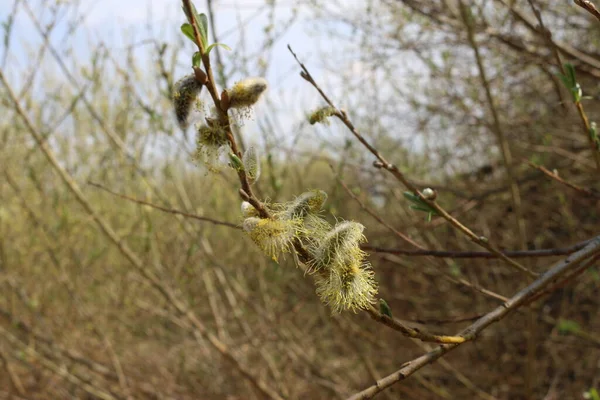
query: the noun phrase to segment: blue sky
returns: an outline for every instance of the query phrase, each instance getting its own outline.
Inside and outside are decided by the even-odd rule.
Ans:
[[[331,22],[326,17],[314,18],[313,8],[298,6],[298,17],[294,23],[286,25],[286,32],[275,44],[266,77],[270,84],[267,100],[255,108],[257,117],[268,108],[276,111],[280,126],[292,126],[305,118],[307,112],[323,104],[315,90],[306,82],[298,76],[300,69],[286,47],[290,44],[318,81],[342,108],[352,100],[339,96],[339,87],[344,75],[358,77],[363,71],[363,66],[356,56],[356,49],[348,46],[359,45],[338,40],[332,35],[323,36],[326,29],[331,28],[347,37],[353,37],[350,29],[342,24]],[[126,46],[154,36],[169,44],[182,37],[178,27],[185,21],[178,0],[27,0],[33,9],[39,9],[35,5],[44,4],[47,11],[37,16],[43,21],[49,22],[49,5],[59,3],[77,4],[76,12],[65,15],[51,36],[52,44],[62,53],[72,48],[72,53],[65,54],[65,59],[76,58],[80,65],[89,61],[91,49],[101,42],[105,43],[115,58],[124,57]],[[269,17],[267,12],[257,13],[265,5],[265,0],[214,0],[214,9],[219,40],[233,48],[233,52],[221,51],[225,64],[229,64],[239,48],[244,47],[250,52],[260,46]],[[7,72],[14,80],[16,87],[23,83],[18,78],[23,67],[31,64],[31,52],[35,50],[41,41],[41,37],[33,28],[29,17],[22,8],[16,15]],[[280,28],[290,17],[297,1],[283,0],[276,2],[275,26]],[[192,43],[186,40],[185,48],[179,54],[180,67],[179,76],[189,73],[189,59],[194,50]],[[327,3],[330,8],[337,8],[337,12],[350,15],[353,8],[362,7],[365,2],[350,0],[340,1],[337,6]],[[5,22],[13,6],[14,0],[0,0],[0,20]],[[312,134],[318,134],[319,130],[328,138],[333,138],[339,130],[336,126],[324,128],[320,127],[312,128]],[[68,21],[83,15],[82,22],[75,35],[66,35],[69,29]],[[56,69],[56,63],[47,55],[43,67]],[[195,0],[196,7],[202,12],[206,10],[205,1]],[[148,50],[142,46],[135,56],[148,57]],[[248,21],[242,36],[237,28],[242,21]],[[254,131],[254,122],[250,121],[244,129]],[[324,69],[324,63],[328,63],[334,70]],[[5,47],[0,44],[0,58]],[[335,61],[342,56],[345,62]],[[257,71],[251,70],[250,74],[255,75]]]

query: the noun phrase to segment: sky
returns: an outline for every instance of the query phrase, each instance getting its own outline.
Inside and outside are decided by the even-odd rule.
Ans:
[[[298,125],[299,121],[305,119],[308,112],[324,104],[315,90],[298,75],[300,69],[287,48],[288,43],[309,68],[314,77],[334,99],[338,98],[340,107],[346,107],[344,99],[336,96],[338,75],[360,76],[363,67],[360,61],[352,59],[352,51],[345,55],[346,61],[333,71],[324,67],[326,63],[335,67],[335,52],[341,52],[342,45],[332,36],[322,37],[329,21],[321,17],[316,24],[313,7],[298,6],[298,16],[293,23],[288,23],[294,9],[301,1],[280,0],[275,3],[274,26],[280,28],[285,25],[285,32],[274,45],[269,68],[265,77],[271,84],[265,100],[254,109],[258,116],[268,108],[276,106],[278,125],[286,127]],[[51,42],[66,59],[73,56],[83,63],[90,59],[90,50],[102,41],[116,58],[125,57],[127,46],[154,36],[169,44],[181,36],[178,28],[184,21],[180,0],[26,0],[38,17],[46,23],[50,20],[48,11],[53,5],[63,3],[77,4],[68,15],[64,15],[51,35]],[[218,39],[232,48],[233,52],[221,51],[225,64],[230,64],[238,48],[258,49],[269,21],[268,11],[261,11],[268,0],[213,0]],[[43,40],[36,31],[23,7],[19,4],[19,10],[15,17],[8,60],[5,73],[11,77],[17,86],[25,84],[19,81],[22,69],[35,63],[35,54],[31,54]],[[194,50],[193,44],[187,40],[183,51],[179,54],[180,67],[176,73],[180,76],[189,73],[189,59]],[[0,21],[5,22],[10,14],[16,1],[20,3],[25,0],[0,0]],[[337,11],[349,13],[354,8],[363,6],[364,2],[357,0],[342,0]],[[351,37],[352,33],[348,27],[332,22],[330,27],[346,37]],[[68,21],[82,18],[75,35],[70,34]],[[46,55],[44,62],[47,68],[56,68],[56,62]],[[196,0],[195,5],[200,12],[206,11],[206,1]],[[243,129],[250,131],[256,130],[255,121],[249,121]],[[141,45],[138,56],[142,58],[150,54]],[[327,127],[334,138],[338,128]],[[5,46],[0,45],[0,59],[4,56]],[[37,14],[40,4],[44,4],[45,12]],[[238,28],[241,21],[245,27],[243,35]],[[75,68],[73,73],[77,80],[79,72]]]

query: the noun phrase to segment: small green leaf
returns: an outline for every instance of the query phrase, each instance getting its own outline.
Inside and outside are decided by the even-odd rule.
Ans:
[[[206,15],[202,13],[198,14],[194,5],[191,4],[192,11],[192,15],[189,14],[184,6],[182,6],[184,12],[186,16],[189,23],[190,28],[192,28],[191,33],[192,33],[191,38],[184,30],[184,34],[189,37],[196,43],[193,33],[192,23],[195,23],[197,26],[200,34],[200,38],[202,42],[202,47],[206,49],[208,42],[208,20]],[[183,32],[183,25],[182,30]]]
[[[410,192],[404,192],[403,194],[406,199],[413,203],[410,207],[410,209],[426,212],[427,214],[426,221],[430,223],[433,215],[439,215],[437,211],[427,203],[416,195]]]
[[[600,400],[600,395],[596,389],[594,388],[592,388],[585,394],[589,395],[589,399],[592,400]]]
[[[229,51],[231,51],[231,48],[225,44],[221,43],[212,43],[206,50],[206,54],[209,54],[212,49],[217,46],[219,46]]]
[[[391,309],[390,307],[384,299],[380,298],[379,301],[379,305],[380,313],[387,316],[391,318],[393,318]]]
[[[582,95],[582,89],[579,83],[575,83],[571,91],[572,91],[573,96],[575,103],[579,103],[581,101]]]
[[[208,20],[207,16],[203,13],[196,15],[197,19],[197,23],[201,34],[204,41],[204,48],[208,47],[206,46],[208,42]]]
[[[192,42],[196,43],[196,41],[194,37],[194,34],[192,25],[188,23],[185,23],[181,25],[181,30],[184,35],[189,38]]]
[[[192,57],[192,65],[199,68],[201,65],[201,56],[200,52],[195,52]]]
[[[573,86],[576,84],[576,77],[575,70],[572,64],[568,63],[566,63],[565,62],[564,67],[567,73],[567,74],[572,87]]]
[[[404,192],[403,194],[405,198],[412,202],[417,202],[420,200],[419,197],[410,192]]]
[[[242,160],[236,155],[232,153],[230,153],[229,156],[231,166],[237,171],[242,171],[244,170],[244,166]]]
[[[193,18],[192,15],[196,14],[195,8],[194,4],[191,4],[192,12],[194,14],[190,15],[188,12],[185,6],[186,5],[182,5],[182,9],[184,12],[188,21],[191,24],[193,22]]]
[[[558,329],[560,333],[564,334],[566,333],[577,332],[581,329],[578,323],[574,321],[570,320],[561,319],[558,324]]]
[[[577,83],[576,78],[575,69],[571,63],[565,63],[564,66],[565,71],[565,75],[559,73],[558,75],[561,80],[565,86],[571,93],[573,97],[573,101],[576,103],[580,102],[582,98],[582,90],[581,86]]]

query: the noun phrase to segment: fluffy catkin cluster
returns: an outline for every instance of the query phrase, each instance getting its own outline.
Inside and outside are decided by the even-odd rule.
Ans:
[[[311,259],[308,263],[308,272],[316,276],[317,293],[323,302],[331,307],[334,313],[349,310],[363,309],[373,302],[378,287],[369,263],[365,261],[366,253],[360,249],[360,243],[366,240],[363,234],[364,226],[356,222],[348,221],[341,222],[332,227],[319,214],[327,198],[327,194],[320,190],[313,190],[301,194],[291,202],[280,204],[272,204],[267,207],[274,217],[265,219],[260,219],[255,209],[248,203],[242,203],[242,213],[245,219],[242,226],[259,248],[276,261],[279,254],[294,251],[294,245],[296,241],[307,249]]]
[[[374,274],[369,263],[365,259],[367,254],[359,248],[360,243],[366,240],[363,234],[364,226],[359,223],[351,221],[345,221],[339,223],[324,236],[314,243],[309,249],[313,258],[311,267],[317,274],[317,293],[323,302],[331,307],[334,312],[340,312],[344,310],[350,310],[354,311],[365,308],[374,301],[374,297],[377,292],[377,284],[374,278]]]
[[[225,129],[216,122],[214,122],[210,126],[202,124],[197,126],[196,150],[195,157],[196,160],[202,160],[210,171],[218,170],[217,163],[221,153],[228,143]]]
[[[189,125],[189,119],[192,108],[201,91],[203,84],[196,79],[194,74],[192,74],[184,77],[175,84],[173,90],[173,104],[177,121],[180,127],[185,130]]]
[[[336,113],[336,108],[329,106],[327,106],[316,110],[309,115],[309,122],[312,126],[317,123],[322,123],[329,126],[329,122],[328,118]]]
[[[255,104],[259,99],[262,94],[268,87],[267,81],[263,78],[258,77],[254,78],[247,78],[238,82],[231,88],[227,90],[227,92],[229,99],[229,108],[248,108]]]

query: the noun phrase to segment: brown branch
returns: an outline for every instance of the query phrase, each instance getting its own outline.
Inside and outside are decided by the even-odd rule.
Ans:
[[[113,195],[121,198],[141,205],[148,206],[161,211],[172,214],[179,215],[189,218],[212,223],[212,224],[225,226],[236,229],[242,229],[239,225],[232,223],[201,216],[174,209],[163,207],[149,202],[124,195],[113,191],[97,183],[90,181],[86,182],[92,186],[96,187]]]
[[[428,256],[440,258],[458,258],[462,259],[479,258],[483,258],[488,259],[497,258],[497,255],[488,252],[466,251],[449,251],[427,250],[409,250],[389,248],[385,248],[367,245],[362,245],[361,248],[366,251],[377,253],[383,253],[401,255],[412,257],[419,257]],[[571,254],[585,247],[589,243],[589,239],[571,246],[562,248],[558,248],[518,251],[502,251],[503,255],[513,258],[546,257],[565,255]]]
[[[415,247],[424,250],[424,247],[419,244],[406,235],[400,232],[393,227],[387,223],[373,211],[362,202],[348,187],[340,178],[336,176],[336,179],[345,190],[349,196],[353,198],[359,205],[362,209],[370,215],[381,224],[401,239],[405,241]]]
[[[468,341],[474,340],[477,336],[481,332],[492,324],[501,320],[511,313],[527,303],[539,293],[567,274],[578,270],[581,263],[600,254],[600,235],[589,242],[587,246],[556,264],[531,284],[521,290],[501,305],[478,320],[459,334]],[[427,353],[402,365],[400,369],[384,378],[379,380],[372,386],[350,397],[349,400],[369,399],[394,384],[405,379],[427,365],[432,363],[462,344],[446,344],[439,346]],[[590,266],[585,262],[583,269]]]
[[[593,3],[589,0],[574,0],[574,3],[578,6],[582,8],[591,14],[597,19],[600,21],[600,12]]]
[[[535,165],[535,164],[527,160],[525,160],[529,166],[536,169],[540,171],[550,178],[576,191],[581,194],[597,198],[600,198],[600,194],[592,189],[583,188],[567,181],[562,178],[556,173],[550,171],[546,168],[542,166]]]
[[[466,341],[465,337],[457,336],[437,335],[425,332],[421,330],[407,326],[395,319],[380,313],[375,307],[371,306],[366,311],[374,320],[402,333],[405,336],[427,342],[453,344],[462,343]]]
[[[482,247],[495,254],[506,263],[531,277],[537,276],[538,274],[528,269],[519,263],[502,254],[496,247],[490,244],[487,238],[477,235],[467,227],[453,217],[435,201],[425,198],[415,185],[411,183],[397,167],[386,160],[358,131],[354,126],[348,117],[345,111],[338,109],[316,82],[304,64],[298,58],[289,45],[288,46],[289,50],[300,66],[302,70],[300,74],[302,78],[309,82],[321,95],[328,105],[335,109],[335,116],[342,121],[359,142],[365,146],[378,160],[374,163],[375,167],[384,169],[389,172],[409,190],[417,196],[425,203],[437,212],[441,217],[445,219],[454,227],[463,233],[472,241]]]
[[[242,154],[238,146],[234,135],[232,131],[227,109],[222,108],[221,103],[221,98],[218,92],[211,65],[210,57],[205,51],[198,26],[197,26],[195,18],[191,18],[190,24],[192,25],[196,43],[202,57],[202,62],[206,71],[207,78],[205,85],[211,96],[218,114],[219,121],[221,125],[225,130],[230,146],[231,151],[242,160]],[[241,186],[240,190],[240,194],[243,199],[253,205],[262,218],[271,218],[270,213],[256,197],[251,188],[248,177],[244,169],[241,169],[237,171]],[[187,15],[194,16],[194,9],[190,0],[182,0],[184,9]],[[197,67],[195,71],[200,71]]]

